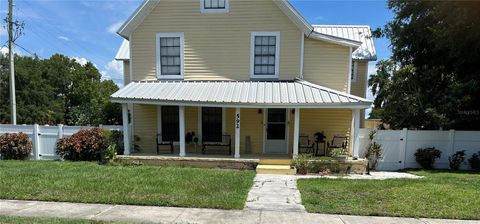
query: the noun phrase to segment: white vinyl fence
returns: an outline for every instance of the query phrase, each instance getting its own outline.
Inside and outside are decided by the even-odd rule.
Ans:
[[[56,144],[59,139],[65,136],[70,136],[82,129],[88,129],[94,127],[86,126],[66,126],[62,125],[54,126],[28,125],[18,125],[0,124],[0,135],[6,133],[17,133],[22,132],[27,134],[32,142],[33,146],[32,155],[32,159],[41,160],[58,159],[58,155],[56,155],[55,150]],[[109,130],[113,130],[122,131],[122,126],[114,125],[100,125],[100,127]]]
[[[410,130],[404,129],[402,130],[377,130],[374,140],[382,146],[382,157],[379,161],[377,170],[396,170],[408,168],[418,168],[420,167],[415,160],[414,154],[418,148],[434,147],[442,152],[441,157],[435,161],[434,167],[438,169],[449,169],[449,164],[448,157],[455,153],[456,151],[465,150],[466,152],[465,160],[460,169],[471,169],[467,160],[475,153],[480,152],[480,131],[461,131],[451,130],[447,131],[433,130]],[[369,135],[373,129],[360,129],[359,135],[360,149],[360,155],[363,157],[370,142]]]

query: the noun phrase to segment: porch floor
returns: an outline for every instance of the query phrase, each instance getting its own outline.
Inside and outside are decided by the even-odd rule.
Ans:
[[[240,160],[257,160],[255,161],[264,160],[291,160],[293,156],[286,154],[240,154],[240,158],[236,159],[233,155],[221,154],[211,154],[191,153],[187,153],[185,157],[180,157],[178,153],[174,151],[174,154],[164,153],[157,154],[155,153],[146,153],[141,152],[137,153],[133,153],[129,155],[122,155],[118,157],[124,157],[137,158],[141,157],[160,158],[168,158],[191,159],[199,158],[208,159],[217,159]]]

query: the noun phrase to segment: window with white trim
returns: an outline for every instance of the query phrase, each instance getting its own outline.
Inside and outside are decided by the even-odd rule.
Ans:
[[[279,56],[280,32],[253,32],[251,38],[251,78],[255,79],[256,78],[265,79],[274,78],[278,78],[279,68]]]
[[[228,13],[229,9],[229,0],[200,0],[200,9],[202,13]]]
[[[157,79],[183,79],[184,55],[184,37],[183,33],[157,33]]]
[[[356,82],[357,78],[357,68],[358,66],[356,61],[352,61],[351,72],[351,80],[352,82]]]

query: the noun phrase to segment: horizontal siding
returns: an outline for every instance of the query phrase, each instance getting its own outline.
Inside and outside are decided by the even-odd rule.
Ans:
[[[130,64],[128,60],[124,60],[123,63],[123,75],[124,85],[128,85],[126,84],[130,83]]]
[[[157,131],[157,119],[156,115],[157,107],[153,105],[140,105],[134,104],[134,117],[133,121],[134,125],[134,135],[140,138],[135,142],[140,148],[141,152],[156,152],[156,142],[155,138]]]
[[[349,48],[347,47],[338,45],[316,40],[306,39],[305,42],[304,69],[304,79],[310,82],[330,88],[346,92],[348,85],[349,63]]]
[[[272,0],[262,0],[254,1],[230,0],[230,12],[226,14],[201,14],[198,0],[183,1],[167,0],[162,0],[158,5],[137,29],[133,33],[131,39],[134,80],[156,79],[156,69],[155,36],[157,32],[184,32],[185,38],[185,80],[248,80],[250,72],[250,40],[251,32],[259,31],[280,32],[280,79],[292,79],[299,74],[301,33],[298,29],[280,10]]]
[[[314,134],[317,132],[324,132],[327,141],[331,141],[335,135],[344,136],[349,137],[350,133],[352,117],[352,111],[347,109],[301,109],[300,116],[300,135],[308,135],[311,141],[315,140],[314,139]],[[319,149],[323,149],[323,145],[319,145]]]
[[[365,98],[366,96],[366,89],[367,85],[366,81],[368,62],[366,61],[358,61],[357,64],[357,78],[355,82],[352,82],[351,87],[351,94],[361,97]]]

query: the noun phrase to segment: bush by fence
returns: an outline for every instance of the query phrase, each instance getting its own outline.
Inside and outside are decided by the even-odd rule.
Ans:
[[[28,135],[22,132],[17,133],[8,133],[0,135],[0,152],[2,159],[8,159],[22,160],[28,158],[32,151],[32,143],[29,138]]]

